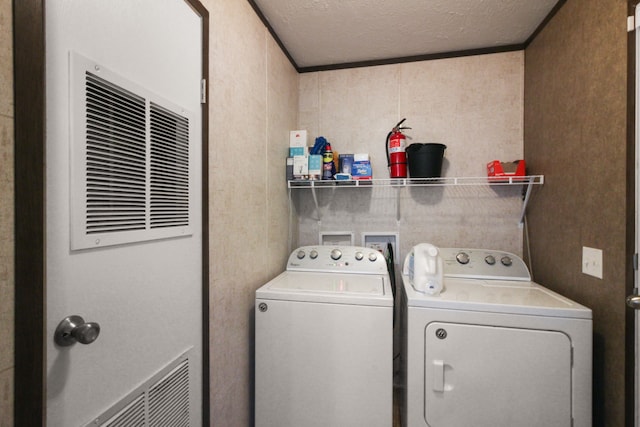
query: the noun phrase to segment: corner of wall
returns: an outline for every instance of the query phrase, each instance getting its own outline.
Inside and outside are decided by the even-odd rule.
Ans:
[[[0,340],[3,344],[0,349],[0,425],[5,426],[13,425],[14,344],[14,248],[14,168],[13,164],[14,142],[13,67],[12,4],[11,0],[0,0],[0,167]]]

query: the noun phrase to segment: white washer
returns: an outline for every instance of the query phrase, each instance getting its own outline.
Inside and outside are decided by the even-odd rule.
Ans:
[[[527,267],[517,255],[500,251],[476,249],[440,248],[444,269],[444,288],[438,297],[416,292],[409,282],[407,272],[403,271],[402,319],[403,335],[402,366],[404,388],[402,392],[402,425],[406,427],[541,427],[591,427],[592,385],[592,315],[591,310],[531,281]]]
[[[392,426],[393,336],[393,297],[385,257],[375,250],[362,247],[306,246],[296,250],[288,257],[287,270],[256,291],[255,332],[255,427]]]

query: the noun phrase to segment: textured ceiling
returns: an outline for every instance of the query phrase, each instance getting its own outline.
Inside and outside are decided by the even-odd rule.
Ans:
[[[525,43],[558,2],[558,0],[252,0],[261,12],[299,68],[398,58],[519,45]]]

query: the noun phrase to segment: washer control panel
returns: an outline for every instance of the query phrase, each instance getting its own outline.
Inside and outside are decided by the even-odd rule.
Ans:
[[[476,279],[497,280],[526,281],[532,281],[528,268],[522,259],[517,255],[507,252],[495,250],[481,249],[457,248],[439,248],[440,254],[443,260],[444,276],[449,277],[472,278]]]
[[[378,251],[370,248],[355,246],[303,246],[293,251],[290,256],[287,265],[287,270],[292,271],[340,272],[347,273],[372,274],[387,274],[387,265],[384,255]]]

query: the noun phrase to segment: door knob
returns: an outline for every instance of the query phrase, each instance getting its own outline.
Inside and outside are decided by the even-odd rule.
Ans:
[[[93,342],[98,338],[100,331],[100,327],[98,323],[94,322],[85,322],[81,316],[74,315],[66,317],[57,327],[54,336],[54,341],[60,346],[69,346],[79,341],[82,344],[89,344]]]
[[[626,304],[630,307],[634,309],[639,310],[640,308],[640,295],[629,295],[626,299]]]

